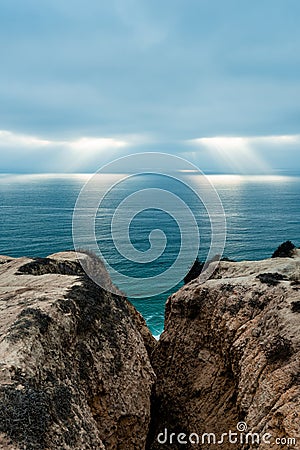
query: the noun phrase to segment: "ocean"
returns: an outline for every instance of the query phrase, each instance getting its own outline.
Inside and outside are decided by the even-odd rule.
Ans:
[[[113,281],[125,292],[144,317],[152,333],[156,336],[162,332],[163,328],[165,302],[168,296],[183,284],[180,280],[166,291],[150,297],[143,281],[139,283],[139,279],[155,276],[165,272],[175,260],[180,249],[181,231],[181,224],[164,211],[151,207],[133,216],[129,231],[134,248],[140,252],[147,252],[151,246],[149,236],[152,230],[163,230],[166,237],[166,247],[156,260],[145,263],[137,263],[126,259],[115,247],[111,235],[111,221],[121,200],[128,197],[134,192],[157,187],[163,190],[169,190],[182,198],[194,213],[201,233],[200,259],[204,259],[208,252],[211,236],[208,213],[191,191],[185,189],[168,178],[155,175],[145,174],[139,176],[131,177],[111,190],[103,201],[96,215],[95,228],[96,239],[101,245],[102,253],[110,264]],[[0,178],[0,253],[14,257],[24,256],[35,257],[45,257],[52,253],[73,249],[72,226],[72,217],[77,197],[90,175],[86,174],[44,174],[24,175],[2,174]],[[227,225],[227,235],[225,249],[223,255],[234,260],[252,260],[270,257],[275,249],[284,241],[289,240],[300,246],[299,209],[300,177],[275,175],[269,176],[209,175],[209,179],[214,186],[223,204]],[[130,286],[116,276],[115,272],[120,272],[127,277],[135,277],[136,285],[140,291],[140,298],[132,298]],[[82,234],[83,248],[90,248],[90,236]],[[124,232],[121,222],[116,232],[119,241],[123,240]],[[105,183],[113,182],[114,175],[104,174]],[[154,239],[162,239],[159,234]]]

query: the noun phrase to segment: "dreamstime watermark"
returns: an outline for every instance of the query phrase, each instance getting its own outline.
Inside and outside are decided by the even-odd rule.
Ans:
[[[205,432],[200,434],[196,433],[189,433],[191,434],[170,432],[166,429],[157,435],[157,442],[162,445],[166,444],[173,445],[171,444],[188,445],[220,445],[220,446],[228,444],[239,445],[247,444],[252,445],[259,445],[263,444],[270,445],[276,444],[277,445],[281,445],[292,447],[297,445],[297,438],[287,437],[275,437],[270,433],[260,433],[248,431],[248,428],[246,422],[239,422],[236,427],[236,430],[229,430],[226,432],[221,432],[218,434]]]
[[[222,203],[215,188],[198,167],[184,159],[166,153],[141,153],[120,158],[104,166],[93,175],[85,185],[78,196],[73,215],[73,238],[74,248],[78,253],[85,249],[102,260],[109,272],[113,281],[130,297],[150,297],[164,292],[176,286],[184,277],[199,255],[203,234],[210,237],[209,248],[206,254],[206,261],[198,282],[205,282],[214,272],[223,253],[226,237],[226,222]],[[180,237],[180,244],[175,258],[161,262],[167,247],[172,245],[173,236],[168,236],[169,228],[165,227],[165,220],[157,220],[154,227],[144,238],[148,243],[145,249],[137,248],[133,227],[141,213],[157,211],[167,216],[177,229]],[[114,285],[109,284],[97,264],[90,264],[86,258],[79,258],[83,268],[90,278],[99,285],[107,290],[114,292]],[[201,204],[208,219],[203,230],[199,230],[199,210]],[[105,235],[99,238],[99,232],[105,225],[107,230]],[[144,177],[151,175],[151,182]],[[149,265],[152,270],[146,270]]]

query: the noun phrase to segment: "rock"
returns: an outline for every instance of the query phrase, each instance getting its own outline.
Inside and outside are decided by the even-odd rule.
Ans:
[[[198,277],[201,273],[204,267],[205,263],[201,262],[197,257],[192,266],[189,270],[189,271],[184,278],[184,283],[186,284]]]
[[[294,248],[292,256],[252,262],[221,262],[212,279],[201,285],[196,278],[169,298],[166,307],[165,330],[157,344],[141,316],[111,282],[103,265],[88,253],[63,252],[41,259],[0,257],[0,356],[0,450],[57,450],[116,449],[121,450],[194,448],[198,438],[200,449],[238,449],[242,450],[298,448],[286,439],[300,440],[300,300],[299,293],[300,271],[300,251]],[[99,288],[84,273],[78,259],[100,276],[115,293]],[[231,430],[230,440],[238,437],[239,443],[229,443],[227,434],[222,444],[214,443]],[[275,439],[287,440],[276,444]]]
[[[201,273],[204,270],[205,266],[210,264],[210,263],[220,259],[222,261],[230,262],[234,262],[235,261],[227,257],[224,257],[220,258],[217,256],[210,261],[205,263],[200,261],[198,257],[197,257],[192,266],[184,278],[184,284],[186,284],[197,278]]]
[[[153,349],[155,342],[140,315],[124,297],[107,292],[96,285],[84,275],[75,253],[65,252],[42,259],[0,257],[0,333],[0,448],[33,450],[54,449],[144,449],[150,417],[150,397],[154,376],[148,355]],[[79,258],[90,258],[85,254],[81,254]]]
[[[275,251],[272,256],[272,258],[283,257],[293,257],[294,253],[295,253],[296,249],[295,245],[290,241],[285,241],[287,242],[282,243]]]
[[[298,448],[296,444],[287,445],[275,442],[275,439],[296,439],[300,443],[300,306],[300,300],[298,288],[300,275],[300,250],[294,250],[293,258],[275,258],[263,261],[243,262],[221,262],[214,278],[201,285],[195,280],[186,285],[168,299],[165,316],[165,329],[157,346],[153,351],[152,362],[157,378],[152,400],[152,419],[147,448],[158,449],[194,448],[192,444],[178,444],[178,439],[189,442],[190,433],[197,433],[201,444],[195,448],[209,449],[264,449]],[[213,436],[204,433],[215,433],[217,440],[230,431],[238,433],[239,444],[231,444],[225,439],[223,444],[213,444]],[[249,444],[239,442],[247,436],[237,429],[237,423],[240,430],[247,428],[249,433],[259,433],[260,445],[255,444],[256,436],[248,436]],[[162,445],[158,443],[157,437],[166,444]],[[196,436],[190,438],[195,442]]]

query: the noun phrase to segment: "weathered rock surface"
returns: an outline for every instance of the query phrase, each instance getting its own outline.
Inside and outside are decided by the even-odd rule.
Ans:
[[[151,351],[155,342],[141,317],[125,298],[106,292],[91,282],[83,273],[74,253],[67,252],[53,255],[49,259],[33,260],[26,258],[13,259],[8,257],[0,256],[0,356],[0,449],[56,449],[144,449],[150,417],[150,395],[154,377],[147,350]],[[82,259],[89,256],[82,254]]]
[[[165,330],[157,345],[140,315],[123,296],[104,291],[85,276],[74,252],[63,252],[40,260],[0,256],[0,449],[15,450],[55,450],[116,449],[121,450],[194,448],[209,449],[271,449],[300,448],[300,251],[295,251],[292,257],[240,263],[222,262],[213,278],[202,285],[195,279],[172,296],[167,301]],[[201,441],[203,433],[214,433],[218,441],[223,433],[236,432],[239,421],[247,424],[248,431],[259,435],[260,443],[245,443],[246,433],[238,433],[238,438],[243,437],[244,443],[228,443],[228,435],[222,444],[213,444],[213,436],[204,436],[204,445]],[[297,439],[296,445],[275,442],[276,438]],[[165,428],[167,432],[165,445],[157,443],[157,435],[162,432],[161,441],[165,439]],[[194,443],[200,437],[200,445],[188,444],[191,433]],[[97,269],[95,260],[86,263]],[[177,444],[178,437],[187,444]],[[268,433],[265,443],[261,437]],[[85,253],[79,258],[90,258]]]
[[[153,398],[151,431],[147,447],[154,449],[162,448],[243,449],[258,449],[300,448],[300,284],[300,255],[298,249],[293,258],[276,258],[262,261],[233,263],[222,262],[214,278],[201,285],[195,280],[171,296],[167,302],[165,330],[153,354],[152,363],[157,376],[157,381]],[[215,433],[219,441],[222,433],[237,432],[237,424],[242,421],[247,424],[248,432],[260,434],[260,444],[252,444],[252,437],[248,438],[249,443],[239,444],[229,444],[225,437],[223,445],[208,445],[208,436],[204,437],[205,444],[201,445],[203,433]],[[190,433],[196,433],[200,438],[200,445],[176,444],[179,432],[188,435],[179,439],[188,442]],[[295,438],[298,443],[294,446],[275,442],[276,438]],[[166,429],[168,433],[167,444],[158,445],[157,436]],[[266,436],[265,440],[272,443],[262,442],[262,436],[268,432],[272,437]],[[170,445],[170,433],[176,433],[172,440]],[[165,433],[159,439],[165,441]],[[192,441],[198,440],[194,434]]]

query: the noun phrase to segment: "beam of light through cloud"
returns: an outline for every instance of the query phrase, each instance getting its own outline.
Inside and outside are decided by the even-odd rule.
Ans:
[[[196,138],[186,142],[199,149],[206,149],[216,161],[220,162],[225,167],[236,172],[244,174],[249,172],[262,173],[268,173],[271,169],[271,164],[265,159],[263,149],[281,146],[285,146],[300,144],[300,135],[290,135],[250,136],[233,136],[231,137],[223,136]]]
[[[84,164],[82,163],[87,163],[94,158],[99,154],[105,152],[109,152],[112,158],[117,151],[130,145],[129,141],[113,138],[95,138],[83,137],[73,141],[62,141],[61,145],[70,151],[71,151],[73,159],[65,162],[68,172],[74,172],[80,168]]]
[[[26,159],[29,157],[34,158],[39,164],[42,167],[45,162],[50,160],[66,172],[76,172],[94,160],[98,160],[100,164],[103,157],[113,158],[119,152],[128,147],[137,145],[143,140],[139,135],[134,135],[119,137],[81,137],[76,139],[64,140],[53,140],[30,135],[21,134],[5,130],[0,130],[0,152],[3,153],[2,164],[7,159],[12,158],[15,160],[21,157]],[[147,141],[147,136],[143,139]]]
[[[0,172],[11,173],[15,172],[22,173],[59,172],[72,173],[92,172],[113,159],[133,153],[147,151],[171,153],[186,157],[207,172],[214,173],[258,174],[272,173],[276,170],[284,169],[293,170],[295,166],[294,159],[297,165],[300,143],[300,134],[291,134],[256,136],[226,136],[204,137],[183,141],[179,140],[165,141],[151,134],[117,134],[113,136],[72,136],[68,138],[52,138],[6,130],[0,130],[0,145],[1,163]]]

